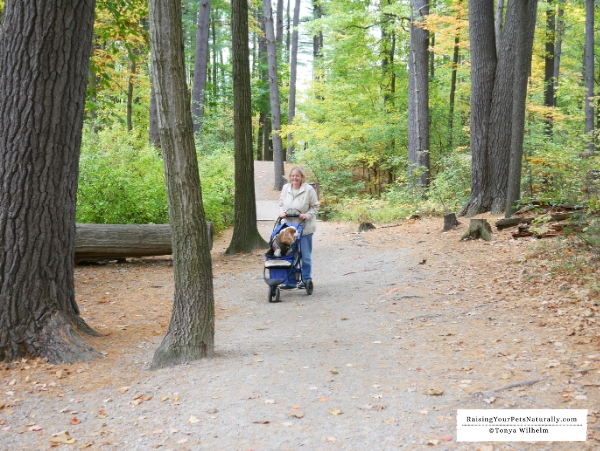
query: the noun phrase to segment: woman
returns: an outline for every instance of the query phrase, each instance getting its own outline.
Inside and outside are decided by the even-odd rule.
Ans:
[[[311,260],[313,234],[316,229],[316,222],[319,205],[317,194],[313,187],[306,183],[305,172],[298,166],[292,168],[289,174],[289,183],[283,186],[279,204],[280,218],[286,218],[288,214],[299,214],[299,218],[287,218],[284,222],[298,224],[305,221],[301,239],[302,267],[302,282],[296,287],[301,288],[305,288],[307,282],[312,279],[312,258]],[[282,289],[288,289],[295,288],[295,285],[286,284],[281,286]]]

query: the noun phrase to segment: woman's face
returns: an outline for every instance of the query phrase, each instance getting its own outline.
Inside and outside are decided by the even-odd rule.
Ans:
[[[302,184],[302,175],[297,171],[292,171],[291,175],[290,176],[292,185],[297,188]]]

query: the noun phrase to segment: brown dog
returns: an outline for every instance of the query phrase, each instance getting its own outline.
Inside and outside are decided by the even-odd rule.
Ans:
[[[292,245],[298,237],[298,232],[296,228],[292,227],[286,227],[279,231],[272,243],[273,254],[276,258],[282,255],[286,255]]]

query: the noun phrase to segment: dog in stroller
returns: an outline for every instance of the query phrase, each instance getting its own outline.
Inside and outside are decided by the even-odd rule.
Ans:
[[[265,262],[263,272],[263,277],[268,286],[268,302],[280,302],[280,285],[285,285],[296,286],[302,279],[302,267],[301,240],[304,223],[294,224],[282,223],[282,218],[278,218],[275,223],[270,239],[269,245],[270,245],[269,251],[265,254]],[[308,295],[313,294],[313,283],[310,279],[306,284],[305,288]],[[286,217],[297,217],[299,216],[288,213]]]

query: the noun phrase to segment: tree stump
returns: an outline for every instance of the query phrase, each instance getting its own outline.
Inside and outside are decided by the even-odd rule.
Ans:
[[[490,223],[485,219],[470,219],[469,228],[466,233],[462,236],[461,240],[474,240],[480,238],[487,241],[490,241],[492,232]]]
[[[451,213],[444,216],[444,225],[443,232],[446,232],[455,228],[460,224],[457,219],[455,213]]]
[[[376,228],[372,223],[368,222],[361,222],[358,229],[359,232],[367,232],[368,230],[372,230]]]

